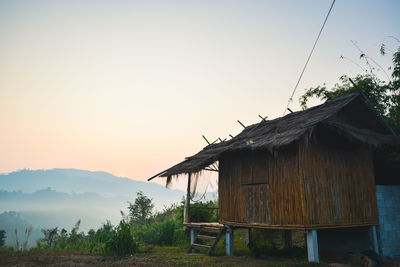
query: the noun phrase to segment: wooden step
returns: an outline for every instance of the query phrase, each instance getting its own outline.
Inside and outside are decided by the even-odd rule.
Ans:
[[[202,235],[198,234],[197,237],[198,239],[203,240],[214,240],[218,237],[206,235]]]
[[[211,233],[220,233],[222,229],[221,228],[213,227],[203,227],[202,226],[201,231]]]
[[[212,246],[205,245],[194,243],[193,242],[192,247],[200,249],[205,249],[209,250]]]

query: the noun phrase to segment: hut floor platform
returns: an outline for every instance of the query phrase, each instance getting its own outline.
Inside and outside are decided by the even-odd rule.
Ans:
[[[188,223],[183,223],[183,226],[185,226],[189,228],[200,229],[204,227],[220,228],[220,229],[224,228],[224,225],[217,222],[192,222]]]

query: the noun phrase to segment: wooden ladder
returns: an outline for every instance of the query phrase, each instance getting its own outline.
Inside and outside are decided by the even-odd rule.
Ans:
[[[193,248],[199,249],[208,250],[208,255],[211,255],[222,236],[225,232],[225,227],[223,227],[202,226],[199,231],[193,243],[188,250],[187,254],[191,253]],[[207,245],[198,243],[196,242],[204,242],[202,241],[207,241],[207,242],[211,241],[212,243],[211,245]]]

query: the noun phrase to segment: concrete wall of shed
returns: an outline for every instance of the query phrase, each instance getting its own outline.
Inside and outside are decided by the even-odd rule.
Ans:
[[[380,224],[378,231],[378,235],[380,250],[383,256],[386,256],[393,253],[400,253],[400,186],[392,185],[377,185],[376,188],[379,222]]]

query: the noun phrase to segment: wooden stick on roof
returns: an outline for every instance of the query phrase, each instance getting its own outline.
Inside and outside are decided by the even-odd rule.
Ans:
[[[263,117],[260,115],[258,115],[262,120],[263,121],[265,122],[267,120],[265,119],[269,117],[267,116]]]
[[[246,127],[243,123],[238,120],[237,121],[243,128],[247,128]]]
[[[207,143],[209,146],[210,144],[210,143],[204,135],[202,135],[202,136]]]

